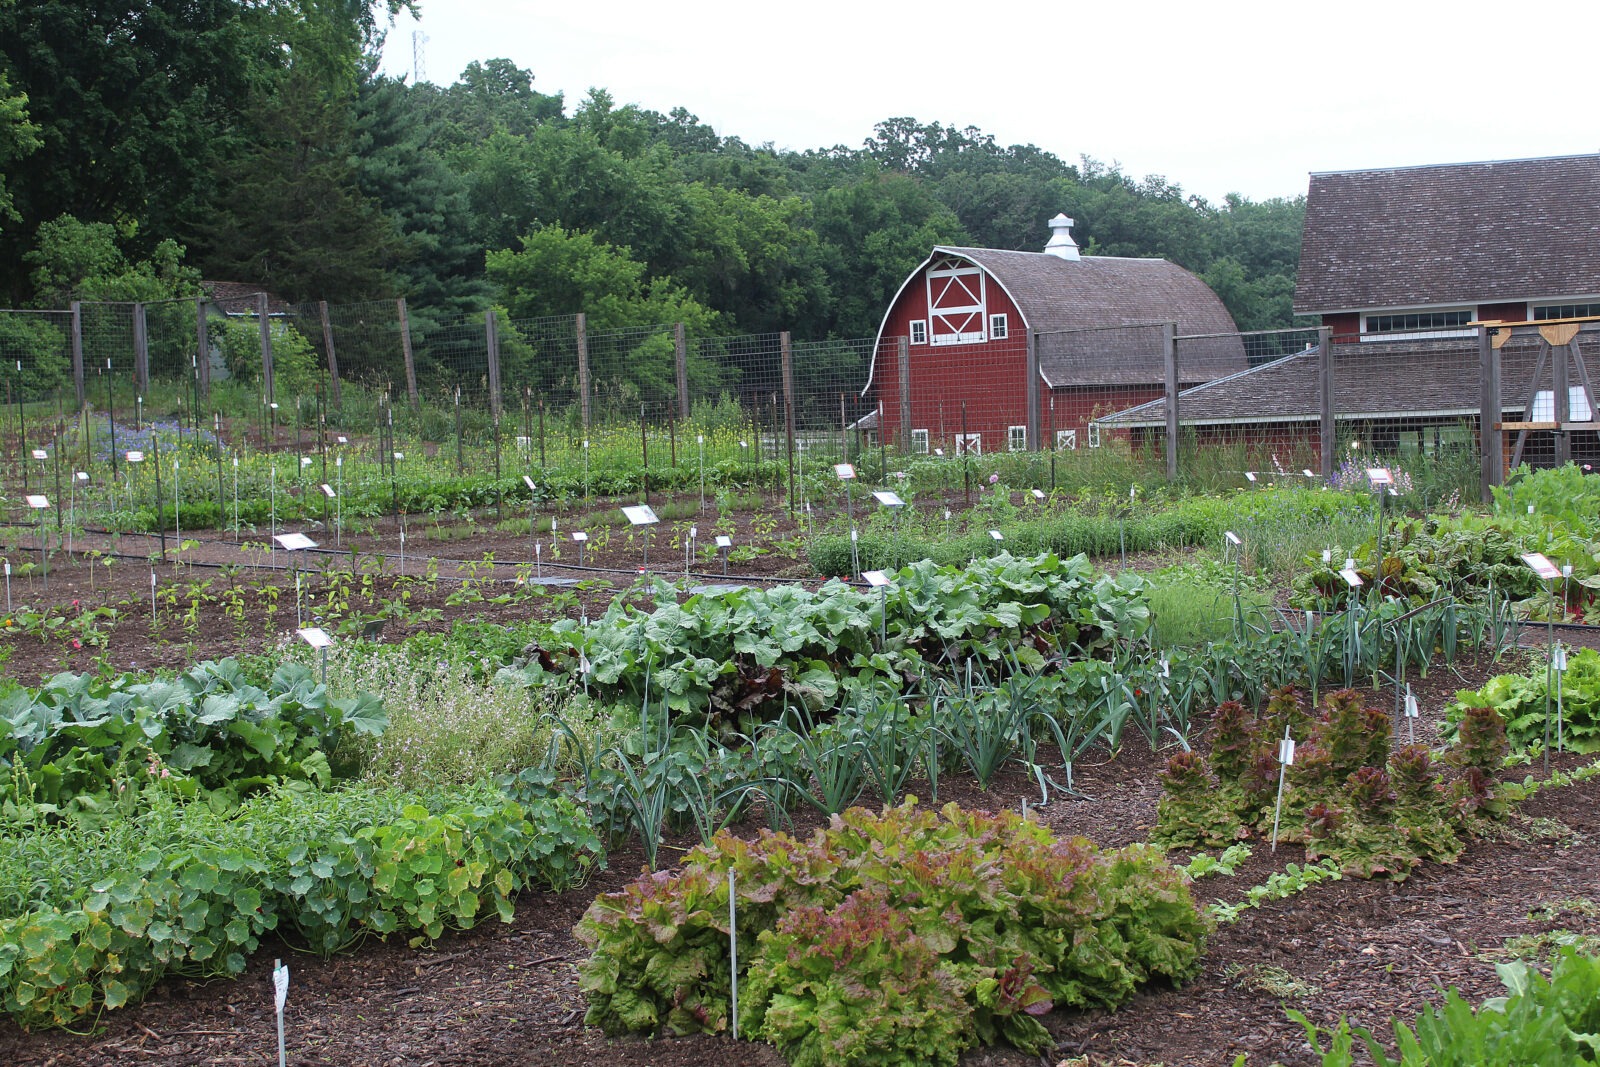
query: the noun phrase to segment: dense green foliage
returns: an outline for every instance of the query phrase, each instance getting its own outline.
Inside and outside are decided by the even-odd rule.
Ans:
[[[1558,677],[1543,666],[1524,674],[1504,674],[1491,677],[1479,691],[1460,691],[1446,712],[1448,726],[1456,728],[1472,708],[1494,708],[1505,721],[1508,740],[1514,750],[1521,751],[1559,745],[1568,750],[1583,753],[1600,752],[1600,652],[1588,648],[1572,652],[1567,658],[1567,670]]]
[[[1104,852],[1082,838],[1058,842],[1047,829],[1015,814],[967,813],[950,804],[937,814],[907,804],[875,816],[854,808],[805,841],[767,832],[751,843],[724,834],[690,854],[676,873],[642,877],[623,891],[598,897],[577,929],[594,953],[581,967],[581,985],[591,1001],[587,1021],[611,1031],[724,1032],[730,1029],[729,893],[735,897],[740,971],[739,1030],[777,1045],[794,1064],[815,1067],[854,1063],[954,1065],[963,1049],[1004,1040],[1035,1054],[1051,1048],[1051,1038],[1036,1018],[1055,1006],[1118,1005],[1151,979],[1183,980],[1196,969],[1207,929],[1178,873],[1146,845]]]
[[[327,754],[350,735],[380,733],[387,722],[382,704],[367,694],[331,700],[306,666],[284,663],[264,688],[250,683],[235,660],[203,663],[167,681],[125,673],[106,682],[91,675],[59,674],[37,691],[0,681],[0,809],[9,820],[114,812],[118,793],[145,776],[157,776],[183,795],[224,794],[230,800],[288,779],[331,787],[334,775]]]
[[[789,330],[802,339],[869,336],[906,273],[940,243],[1037,250],[1046,240],[1045,220],[1063,210],[1079,220],[1077,239],[1091,254],[1168,257],[1210,281],[1243,329],[1289,326],[1304,199],[1208,203],[1159,176],[1141,180],[1089,158],[1074,165],[1030,144],[1004,146],[983,131],[895,116],[879,123],[858,148],[783,151],[720,135],[689,112],[620,106],[601,88],[575,103],[534,90],[534,74],[500,58],[472,64],[450,85],[412,84],[375,73],[382,18],[404,0],[347,3],[143,0],[115,13],[40,0],[0,7],[0,214],[0,304],[45,299],[21,268],[44,226],[63,217],[115,226],[122,251],[142,262],[166,239],[183,242],[210,277],[247,280],[296,301],[406,296],[421,310],[420,328],[482,312],[493,290],[514,314],[596,313],[603,321],[676,321],[747,333]],[[508,268],[533,253],[568,266],[541,277]]]
[[[269,930],[316,953],[330,954],[373,934],[408,931],[418,943],[473,925],[489,911],[510,922],[513,894],[525,887],[564,889],[581,881],[596,844],[582,815],[569,801],[555,799],[516,804],[488,786],[417,795],[358,789],[326,793],[305,789],[276,789],[224,814],[204,804],[175,801],[167,781],[153,777],[131,787],[139,796],[139,814],[87,834],[73,824],[11,825],[0,833],[0,1006],[22,1025],[68,1025],[100,1010],[134,1002],[167,971],[202,977],[236,975]]]
[[[1452,987],[1441,1007],[1425,1006],[1412,1027],[1392,1018],[1397,1057],[1392,1058],[1370,1032],[1342,1020],[1333,1031],[1324,1031],[1296,1010],[1288,1014],[1305,1029],[1308,1040],[1324,1067],[1347,1067],[1356,1062],[1353,1052],[1357,1036],[1377,1067],[1517,1067],[1528,1064],[1586,1064],[1600,1060],[1600,959],[1565,948],[1547,978],[1522,960],[1495,965],[1508,994],[1486,1000],[1476,1010]]]

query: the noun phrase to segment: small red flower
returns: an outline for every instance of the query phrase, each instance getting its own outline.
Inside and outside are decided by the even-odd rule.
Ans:
[[[80,640],[76,638],[73,638],[70,643],[71,647],[75,650],[81,649],[82,645]]]

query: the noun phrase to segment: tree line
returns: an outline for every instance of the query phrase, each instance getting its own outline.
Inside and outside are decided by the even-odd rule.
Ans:
[[[292,302],[405,296],[422,324],[455,322],[497,306],[515,319],[586,312],[594,330],[679,321],[701,335],[790,331],[801,340],[870,336],[903,278],[937,243],[1038,251],[1048,236],[1044,221],[1062,210],[1078,220],[1073,234],[1087,254],[1166,257],[1197,273],[1217,291],[1243,330],[1295,325],[1290,307],[1299,250],[1304,198],[1208,202],[1159,175],[1137,179],[1092,158],[1069,163],[1033,145],[1003,145],[981,130],[899,117],[880,122],[861,145],[791,151],[720,135],[680,107],[661,112],[616,102],[605,89],[591,89],[577,105],[537,89],[535,75],[504,58],[471,63],[451,85],[413,84],[376,71],[383,29],[411,0],[141,0],[95,6],[62,0],[0,0],[0,305],[58,307],[73,299],[148,299],[193,293],[201,277],[255,283]]]

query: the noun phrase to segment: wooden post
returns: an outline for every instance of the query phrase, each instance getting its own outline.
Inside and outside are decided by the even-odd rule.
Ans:
[[[1025,389],[1027,450],[1037,452],[1041,448],[1042,410],[1041,374],[1038,332],[1030,329],[1026,339],[1026,382]]]
[[[1564,343],[1560,345],[1554,344],[1545,338],[1545,343],[1550,344],[1553,388],[1553,419],[1556,424],[1554,435],[1554,462],[1557,467],[1563,466],[1570,461],[1571,454],[1569,437],[1566,425],[1570,422],[1569,353]]]
[[[795,510],[795,487],[796,414],[795,409],[791,335],[787,330],[780,333],[780,364],[785,406],[785,428],[788,465],[788,503],[790,512]]]
[[[575,317],[576,349],[577,353],[579,393],[582,430],[587,435],[590,423],[590,375],[588,357],[586,322],[586,314],[578,313]]]
[[[1320,438],[1320,472],[1324,482],[1331,483],[1335,473],[1337,461],[1336,450],[1336,427],[1334,405],[1334,380],[1331,327],[1323,326],[1318,330],[1318,355]]]
[[[257,306],[260,348],[262,364],[262,381],[264,393],[269,404],[275,401],[270,332],[268,314],[268,298],[266,293],[258,293],[256,298]]]
[[[408,313],[405,298],[397,298],[397,311],[409,400],[414,410],[418,407],[419,401],[411,333],[410,335]]]
[[[72,366],[78,410],[81,414],[86,408],[86,392],[82,324],[82,310],[80,301],[72,301],[71,306],[71,350]]]
[[[196,297],[196,339],[197,343],[196,368],[199,388],[202,400],[208,400],[210,384],[210,359],[209,326],[206,310],[206,297]]]
[[[674,325],[674,340],[677,382],[679,417],[687,421],[691,416],[687,370],[687,346],[685,325],[681,322]]]
[[[903,336],[897,339],[898,369],[899,373],[900,447],[903,451],[910,451],[913,422],[911,399],[911,381],[909,339]],[[886,438],[888,426],[880,426],[880,431]]]
[[[1501,484],[1503,475],[1504,453],[1503,432],[1498,428],[1503,417],[1499,365],[1499,349],[1493,344],[1494,334],[1505,327],[1478,326],[1478,345],[1480,361],[1480,391],[1481,395],[1479,437],[1481,454],[1480,491],[1482,503],[1492,503],[1492,487]]]
[[[1180,425],[1179,412],[1179,375],[1176,330],[1176,323],[1163,325],[1162,343],[1164,356],[1165,388],[1166,446],[1165,451],[1167,479],[1175,481],[1178,477],[1179,471],[1178,438]]]
[[[319,314],[324,343],[329,374],[331,399],[334,409],[342,411],[341,387],[334,338],[327,301],[319,301]]]
[[[146,311],[144,303],[134,303],[133,308],[134,360],[134,374],[136,390],[142,395],[148,393],[149,383],[148,344]]]
[[[488,366],[488,379],[491,413],[494,418],[498,419],[501,413],[500,357],[498,337],[498,324],[495,310],[491,308],[485,312],[486,343]]]

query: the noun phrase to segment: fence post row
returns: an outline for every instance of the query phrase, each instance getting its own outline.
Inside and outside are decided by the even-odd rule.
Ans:
[[[140,394],[148,393],[149,388],[148,341],[146,311],[145,306],[142,302],[133,304],[134,359],[134,369],[135,387]]]
[[[86,391],[82,323],[82,303],[76,300],[71,303],[71,356],[77,406],[80,413],[86,409]]]
[[[1318,349],[1320,441],[1320,472],[1324,482],[1333,482],[1336,466],[1336,429],[1334,403],[1334,391],[1335,387],[1331,327],[1324,326],[1318,329]]]
[[[319,314],[325,349],[328,370],[330,378],[330,388],[332,404],[335,410],[342,410],[341,387],[333,333],[327,300],[319,301]]]
[[[1164,361],[1165,421],[1166,446],[1165,450],[1167,479],[1176,481],[1179,470],[1179,384],[1176,327],[1175,322],[1163,325],[1162,344]]]
[[[1026,384],[1025,388],[1026,448],[1030,451],[1039,451],[1041,447],[1042,407],[1042,377],[1038,331],[1029,330],[1026,340]]]
[[[401,297],[396,302],[409,401],[415,412],[419,407],[419,398],[411,336],[409,328],[409,320],[405,298]]]
[[[1480,325],[1478,331],[1481,401],[1479,433],[1481,458],[1480,489],[1482,502],[1486,504],[1492,502],[1492,488],[1501,482],[1504,459],[1503,431],[1501,427],[1502,407],[1498,337],[1500,328]]]
[[[497,420],[501,412],[500,358],[496,311],[492,307],[485,312],[485,330],[491,415]]]
[[[275,401],[275,391],[274,387],[268,302],[267,293],[258,293],[256,298],[265,401],[269,405]]]
[[[795,510],[796,493],[795,476],[796,424],[791,337],[790,331],[782,331],[779,336],[781,377],[785,403],[785,428],[788,465],[788,505],[791,512]]]
[[[913,421],[911,406],[911,383],[909,337],[902,336],[897,340],[899,400],[900,412],[900,444],[902,448],[909,448]],[[883,425],[881,432],[887,437],[888,427]]]
[[[679,417],[687,422],[691,416],[691,411],[687,371],[687,345],[685,325],[681,322],[674,324],[674,346],[677,382]]]
[[[205,306],[205,296],[200,296],[195,299],[196,319],[196,347],[195,364],[198,387],[203,401],[209,401],[210,375],[210,355],[208,321]]]
[[[575,327],[582,430],[587,435],[590,425],[590,380],[588,358],[586,315],[579,312],[575,317]]]

